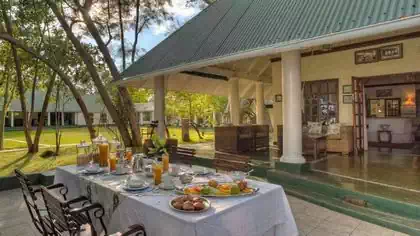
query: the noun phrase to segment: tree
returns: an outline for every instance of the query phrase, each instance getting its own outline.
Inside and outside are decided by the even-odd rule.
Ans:
[[[31,134],[30,132],[28,116],[25,98],[25,91],[20,58],[17,51],[16,47],[12,43],[11,48],[11,53],[13,57],[15,68],[16,73],[17,85],[19,96],[21,108],[23,115],[23,124],[25,137],[27,144],[29,154],[32,153],[33,146]],[[13,30],[12,24],[10,21],[6,5],[2,0],[1,2],[2,14],[6,27],[7,32],[12,36],[14,35]]]

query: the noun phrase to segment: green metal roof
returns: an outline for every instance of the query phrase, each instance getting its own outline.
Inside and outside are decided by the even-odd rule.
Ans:
[[[420,0],[219,0],[207,8],[125,70],[121,75],[126,78],[141,75],[185,64],[239,53],[250,50],[290,41],[310,39],[330,34],[359,28],[420,14]]]

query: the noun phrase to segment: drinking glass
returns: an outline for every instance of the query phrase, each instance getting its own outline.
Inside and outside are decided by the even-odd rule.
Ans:
[[[167,172],[169,169],[169,155],[165,154],[162,156],[163,170],[163,172]]]
[[[130,162],[132,161],[132,149],[130,148],[126,148],[125,153],[127,161]]]
[[[112,172],[116,170],[116,166],[117,160],[115,156],[112,156],[109,160],[109,164],[110,172]]]
[[[154,179],[155,185],[159,185],[162,181],[162,179],[163,167],[161,163],[159,163],[155,162],[152,167]]]
[[[106,167],[108,164],[109,146],[108,143],[100,143],[99,145],[98,143],[99,153],[99,166],[102,167]]]

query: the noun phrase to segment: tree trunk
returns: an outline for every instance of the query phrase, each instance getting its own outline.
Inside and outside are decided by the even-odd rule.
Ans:
[[[134,37],[134,41],[132,49],[131,61],[132,65],[135,61],[136,49],[138,41],[139,28],[139,24],[140,8],[140,0],[136,0],[136,17],[135,28]]]
[[[89,113],[85,104],[79,92],[76,88],[72,82],[70,77],[65,74],[62,70],[60,70],[58,66],[54,64],[46,58],[40,55],[20,41],[14,38],[10,35],[4,32],[2,28],[0,23],[0,39],[5,40],[19,48],[20,48],[44,63],[49,67],[55,72],[56,72],[63,81],[69,88],[72,93],[82,112],[88,128],[91,139],[93,139],[96,137],[96,133],[93,127],[93,123],[89,118]]]
[[[48,83],[47,88],[47,89],[43,103],[41,114],[36,132],[34,139],[33,148],[34,153],[39,151],[39,146],[40,138],[45,122],[45,115],[48,114],[47,111],[48,106],[51,95],[54,85],[56,76],[56,72],[53,72]]]
[[[61,25],[63,29],[79,54],[84,62],[103,101],[107,109],[115,123],[119,131],[124,142],[125,146],[132,146],[131,138],[126,125],[120,117],[105,87],[102,82],[100,77],[93,63],[93,59],[87,52],[83,47],[79,39],[75,36],[63,15],[60,12],[55,3],[51,0],[46,0],[46,1],[54,13]],[[133,115],[135,114],[133,111]]]
[[[58,156],[59,154],[60,148],[61,134],[59,120],[59,113],[60,95],[60,85],[57,85],[56,94],[55,118],[55,122],[56,132],[55,131],[56,144],[55,155]]]
[[[97,44],[99,49],[104,57],[104,59],[107,64],[112,76],[114,80],[121,80],[120,74],[112,58],[108,49],[102,39],[87,10],[81,7],[79,7],[86,25],[91,35],[95,40]],[[127,116],[130,124],[131,133],[133,137],[132,140],[132,146],[136,146],[140,147],[142,143],[141,138],[140,131],[136,121],[134,104],[129,93],[127,88],[123,87],[118,87],[118,90],[122,99],[124,111],[122,116]],[[46,1],[51,2],[51,0]]]
[[[122,15],[122,7],[121,0],[118,0],[118,6],[119,18],[120,34],[121,48],[122,52],[122,56],[123,70],[127,69],[126,68],[126,59],[125,50],[124,35],[124,31]]]
[[[4,77],[6,78],[5,93],[4,91],[3,101],[3,105],[2,110],[0,116],[0,150],[4,150],[4,138],[5,122],[6,114],[8,110],[9,100],[9,93],[10,79],[8,65],[9,65],[7,62],[6,66],[5,73]]]
[[[35,66],[35,71],[32,85],[31,104],[29,120],[29,127],[32,128],[32,122],[34,114],[35,98],[35,94],[37,82],[38,74],[38,62],[36,59]]]
[[[21,109],[23,113],[23,126],[29,154],[30,153],[32,153],[32,140],[28,123],[28,116],[25,98],[25,92],[23,79],[22,75],[20,58],[19,58],[16,47],[12,44],[11,45],[11,51],[13,56],[15,67],[16,72],[17,86],[18,88],[21,107]],[[3,16],[6,26],[7,32],[11,35],[13,36],[13,29],[9,18],[3,3],[2,1],[2,9]]]

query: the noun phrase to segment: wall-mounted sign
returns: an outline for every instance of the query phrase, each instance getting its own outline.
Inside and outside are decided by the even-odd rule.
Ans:
[[[373,63],[378,61],[378,51],[375,47],[375,49],[370,49],[358,51],[355,52],[355,63],[356,65],[361,64]]]
[[[379,48],[379,56],[380,60],[387,60],[398,59],[403,58],[403,44],[397,44],[393,45],[386,46]]]
[[[343,85],[343,94],[352,94],[353,93],[352,89],[352,85]]]
[[[355,53],[355,65],[362,64],[372,63],[376,62],[388,60],[397,59],[403,58],[403,44],[401,43],[402,44],[389,45],[381,47],[357,51]]]
[[[353,102],[353,95],[343,95],[343,104],[352,104]]]
[[[282,102],[282,95],[280,94],[276,94],[275,97],[275,102]]]
[[[376,97],[391,97],[392,95],[392,88],[390,89],[380,89],[376,90]]]

